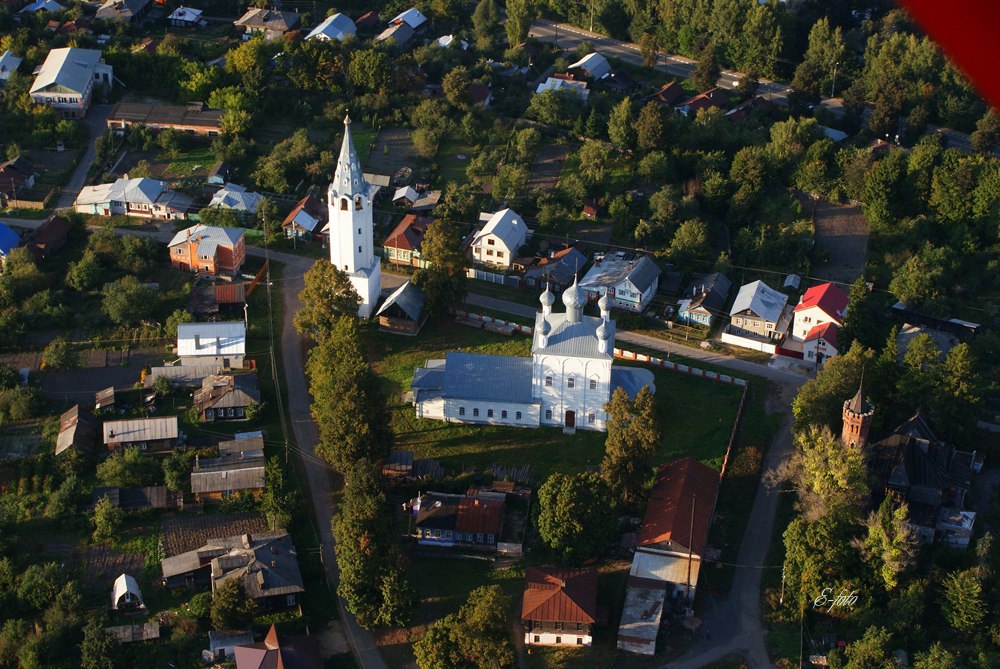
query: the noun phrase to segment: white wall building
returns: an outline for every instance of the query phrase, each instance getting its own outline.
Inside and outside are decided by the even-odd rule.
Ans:
[[[30,88],[30,96],[33,102],[50,106],[63,118],[82,119],[89,108],[95,84],[104,85],[111,89],[113,77],[113,67],[104,63],[101,51],[71,47],[50,50],[42,66],[37,70],[35,79]]]
[[[511,209],[506,208],[491,215],[483,228],[476,236],[471,245],[474,262],[484,264],[494,265],[507,269],[511,268],[519,250],[524,244],[528,236],[528,230],[523,218]]]
[[[358,312],[361,317],[368,318],[372,313],[381,293],[381,277],[380,258],[374,254],[372,206],[375,194],[379,188],[366,182],[350,132],[350,118],[346,116],[344,137],[333,181],[328,188],[328,224],[330,259],[332,264],[347,273],[353,286],[362,299]]]
[[[606,430],[605,406],[615,388],[622,387],[633,397],[645,384],[655,391],[653,375],[649,370],[638,368],[612,368],[615,324],[610,318],[610,298],[606,295],[600,300],[601,318],[582,316],[586,297],[575,281],[562,295],[566,313],[552,313],[555,296],[547,287],[541,298],[542,310],[536,315],[531,358],[452,352],[443,360],[432,360],[415,372],[412,385],[417,416],[448,421],[531,427],[545,426],[562,427],[570,434],[577,429]]]
[[[661,270],[649,256],[629,257],[623,252],[607,253],[603,258],[596,260],[581,282],[582,287],[593,299],[606,291],[610,292],[614,307],[630,311],[641,312],[647,307],[658,289],[658,283]]]

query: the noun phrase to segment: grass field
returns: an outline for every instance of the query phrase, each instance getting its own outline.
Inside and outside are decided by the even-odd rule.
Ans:
[[[554,471],[574,472],[598,465],[603,456],[605,435],[599,432],[580,431],[568,438],[558,427],[529,429],[450,423],[416,418],[413,407],[402,399],[401,394],[409,389],[413,371],[428,359],[443,358],[448,351],[460,350],[479,353],[525,356],[530,355],[530,339],[522,336],[507,337],[443,322],[426,326],[420,335],[412,339],[383,334],[374,335],[371,346],[376,356],[375,368],[384,380],[397,447],[414,451],[416,457],[435,458],[448,470],[472,466],[482,469],[494,463],[509,466],[530,464],[541,479]],[[662,463],[688,454],[715,468],[720,469],[742,390],[663,370],[653,369],[657,387],[657,408],[663,432],[656,460]]]
[[[437,175],[440,183],[453,183],[457,185],[469,182],[466,171],[471,157],[475,150],[474,146],[464,143],[453,137],[450,137],[442,141],[438,149],[436,160],[438,167]]]

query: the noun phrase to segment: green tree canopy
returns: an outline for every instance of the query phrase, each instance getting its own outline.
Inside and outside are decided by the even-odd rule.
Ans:
[[[569,475],[553,473],[539,489],[539,504],[538,531],[543,541],[566,562],[578,563],[596,556],[608,546],[617,529],[617,525],[608,484],[596,474],[584,473]]]
[[[256,605],[246,592],[242,579],[238,578],[230,578],[222,581],[214,588],[210,613],[212,625],[216,630],[244,630],[252,623],[256,610]]]
[[[134,276],[128,275],[108,285],[103,291],[102,310],[116,325],[124,326],[136,324],[152,315],[156,306],[156,296],[151,290],[143,285]]]
[[[652,463],[660,438],[660,427],[653,394],[645,385],[632,401],[623,388],[617,388],[605,408],[607,415],[607,437],[605,443],[605,454],[600,467],[601,476],[609,483],[615,500],[623,506],[639,508],[648,484],[652,477]]]
[[[316,341],[321,341],[334,328],[337,321],[343,317],[354,318],[357,314],[361,300],[345,272],[336,267],[326,259],[319,259],[305,274],[303,288],[298,295],[303,307],[295,314],[294,323],[297,331],[310,337]]]
[[[422,254],[429,266],[416,271],[413,283],[423,291],[425,298],[425,307],[429,316],[435,318],[447,317],[451,310],[459,307],[463,304],[467,290],[466,258],[462,248],[461,228],[455,223],[446,220],[438,219],[428,226],[422,246]]]

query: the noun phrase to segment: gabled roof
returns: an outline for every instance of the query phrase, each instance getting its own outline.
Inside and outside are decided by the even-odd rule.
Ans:
[[[447,352],[444,374],[444,397],[469,400],[488,400],[532,403],[532,359],[528,357],[502,356],[460,352]]]
[[[468,49],[469,45],[467,41],[456,38],[450,34],[438,38],[435,43],[442,48],[447,48],[454,44],[460,47],[464,51]]]
[[[30,89],[30,93],[42,92],[51,86],[59,86],[69,91],[83,94],[91,83],[102,55],[101,51],[71,47],[50,50]]]
[[[232,183],[227,183],[218,191],[213,196],[208,207],[216,207],[232,209],[251,213],[255,213],[260,202],[264,197],[256,192],[247,191],[245,187]]]
[[[787,300],[787,295],[771,288],[762,281],[758,280],[742,286],[731,309],[730,314],[735,315],[748,311],[769,322],[777,322],[781,316]]]
[[[8,79],[9,75],[18,69],[23,60],[23,59],[14,55],[12,51],[8,49],[0,57],[0,80],[4,80]]]
[[[378,311],[376,315],[381,315],[389,310],[391,307],[395,306],[401,310],[413,321],[419,321],[423,313],[425,299],[423,292],[408,280],[393,292],[385,301]]]
[[[661,104],[672,105],[679,99],[683,98],[685,94],[683,88],[676,80],[672,80],[664,85],[646,99],[652,100]]]
[[[398,15],[390,21],[391,24],[395,24],[400,22],[404,23],[414,30],[415,30],[425,23],[428,19],[416,8],[411,8]]]
[[[688,289],[683,295],[691,300],[686,309],[691,310],[702,308],[714,315],[721,312],[731,288],[731,281],[723,274],[716,272],[708,275],[695,274]]]
[[[526,583],[521,610],[521,620],[573,623],[594,623],[597,619],[597,572],[593,569],[570,569],[550,567],[538,567],[528,566],[525,572]]]
[[[607,59],[599,53],[594,52],[585,56],[581,59],[573,64],[569,65],[568,69],[573,69],[578,68],[583,70],[594,79],[597,80],[604,78],[611,72],[611,66]]]
[[[404,199],[411,203],[415,202],[419,197],[419,195],[415,189],[411,186],[402,186],[397,188],[393,196],[393,202],[394,204],[399,201]]]
[[[151,0],[106,0],[96,13],[96,18],[101,19],[108,19],[112,20],[117,19],[129,20],[143,11]]]
[[[279,639],[276,628],[273,623],[264,642],[253,644],[235,646],[234,652],[237,669],[322,669],[323,662],[318,639],[314,636],[300,636]]]
[[[62,11],[66,8],[55,0],[36,0],[19,11],[22,13],[32,13],[40,11],[44,11],[55,12]]]
[[[398,47],[403,47],[414,37],[414,30],[406,22],[396,24],[392,24],[375,37],[376,42],[393,39]]]
[[[491,216],[486,224],[473,241],[472,246],[479,245],[485,237],[492,234],[500,239],[512,252],[516,253],[527,237],[527,227],[522,217],[510,208],[506,208],[495,213]]]
[[[465,497],[461,495],[429,492],[418,498],[419,504],[415,522],[416,526],[440,529],[454,529],[459,502]]]
[[[245,14],[233,23],[238,26],[263,29],[282,32],[288,32],[297,26],[299,22],[299,15],[294,12],[289,12],[260,8],[248,8]]]
[[[328,17],[308,34],[306,39],[334,40],[343,41],[346,37],[356,35],[356,24],[347,16],[341,13],[337,13]]]
[[[499,535],[502,527],[505,503],[501,500],[467,496],[459,501],[455,524],[455,531],[476,534],[477,533]]]
[[[112,603],[111,608],[117,611],[119,601],[127,592],[139,603],[140,607],[145,608],[139,587],[134,577],[123,573],[114,582],[111,599]]]
[[[187,22],[196,22],[201,19],[202,10],[180,6],[169,15],[168,19]]]
[[[608,254],[601,260],[595,263],[579,283],[582,288],[613,288],[627,280],[641,292],[648,290],[659,276],[661,271],[654,261],[648,256],[643,255],[636,259],[629,259],[620,254]]]
[[[91,412],[77,404],[68,410],[60,416],[60,429],[57,439],[55,453],[57,455],[72,447],[92,451],[100,426],[98,421]]]
[[[256,373],[235,375],[211,375],[204,378],[200,389],[194,393],[193,404],[201,411],[211,408],[228,408],[245,407],[258,404],[260,400],[260,394],[257,388]]]
[[[433,219],[413,214],[407,214],[386,238],[382,246],[386,247],[414,251],[419,251],[427,229]]]
[[[199,458],[191,473],[191,493],[207,493],[246,490],[259,490],[265,487],[265,461],[262,449],[255,451],[245,451],[221,456],[217,458]]]
[[[686,551],[690,549],[696,555],[702,555],[707,542],[720,480],[718,472],[690,457],[685,457],[659,467],[650,495],[645,516],[637,542],[638,547],[665,548]],[[692,511],[694,531],[692,536]]]
[[[168,249],[186,242],[208,243],[228,248],[234,248],[244,236],[243,230],[238,228],[220,227],[198,224],[177,232],[168,245]]]
[[[805,341],[810,341],[818,339],[822,339],[835,348],[839,348],[839,327],[834,323],[828,322],[823,324],[812,327],[805,338]]]
[[[818,307],[829,317],[842,325],[847,311],[849,300],[848,294],[834,284],[829,282],[809,288],[803,295],[799,303],[793,310],[797,312],[814,307]]]
[[[282,227],[298,227],[309,232],[315,232],[320,223],[325,221],[327,212],[326,208],[322,202],[310,195],[309,194],[297,203],[295,207],[291,210],[282,223]]]
[[[558,285],[567,286],[572,283],[578,270],[586,265],[587,257],[576,246],[570,246],[547,258],[543,258],[536,264],[526,269],[525,276],[529,278],[551,280]]]
[[[58,247],[65,243],[71,224],[65,217],[53,215],[32,232],[29,237],[28,249],[39,259],[43,258]]]
[[[199,356],[219,356],[246,355],[246,327],[243,321],[231,321],[229,322],[192,323],[183,323],[178,326],[177,348],[179,357]]]
[[[121,442],[134,442],[168,440],[176,440],[179,435],[177,416],[107,421],[103,422],[103,444],[111,444]]]
[[[697,95],[677,104],[677,107],[685,107],[692,112],[697,112],[698,110],[713,107],[723,108],[729,103],[728,95],[722,90],[718,88],[713,88]]]
[[[555,77],[548,77],[545,82],[538,85],[535,92],[537,94],[541,94],[548,91],[562,91],[576,96],[583,100],[587,100],[589,93],[586,82],[568,80]]]

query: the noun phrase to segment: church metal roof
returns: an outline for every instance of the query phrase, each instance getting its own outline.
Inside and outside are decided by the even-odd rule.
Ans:
[[[527,357],[500,356],[459,352],[449,352],[446,356],[446,364],[444,374],[444,397],[453,399],[529,403],[538,403],[532,397],[532,359]]]
[[[544,318],[540,312],[536,315],[535,332],[540,330],[542,319],[547,320],[551,328],[546,346],[542,349],[538,345],[538,334],[533,342],[532,353],[537,354],[600,359],[611,359],[616,328],[613,320],[608,320],[609,338],[609,345],[606,353],[599,352],[597,330],[603,321],[599,318],[584,316],[578,324],[568,321],[565,313],[552,313]]]
[[[344,124],[345,128],[343,140],[334,177],[331,188],[337,196],[349,196],[367,193],[368,186],[363,174],[359,158],[352,139],[350,128],[350,118],[345,116]]]

